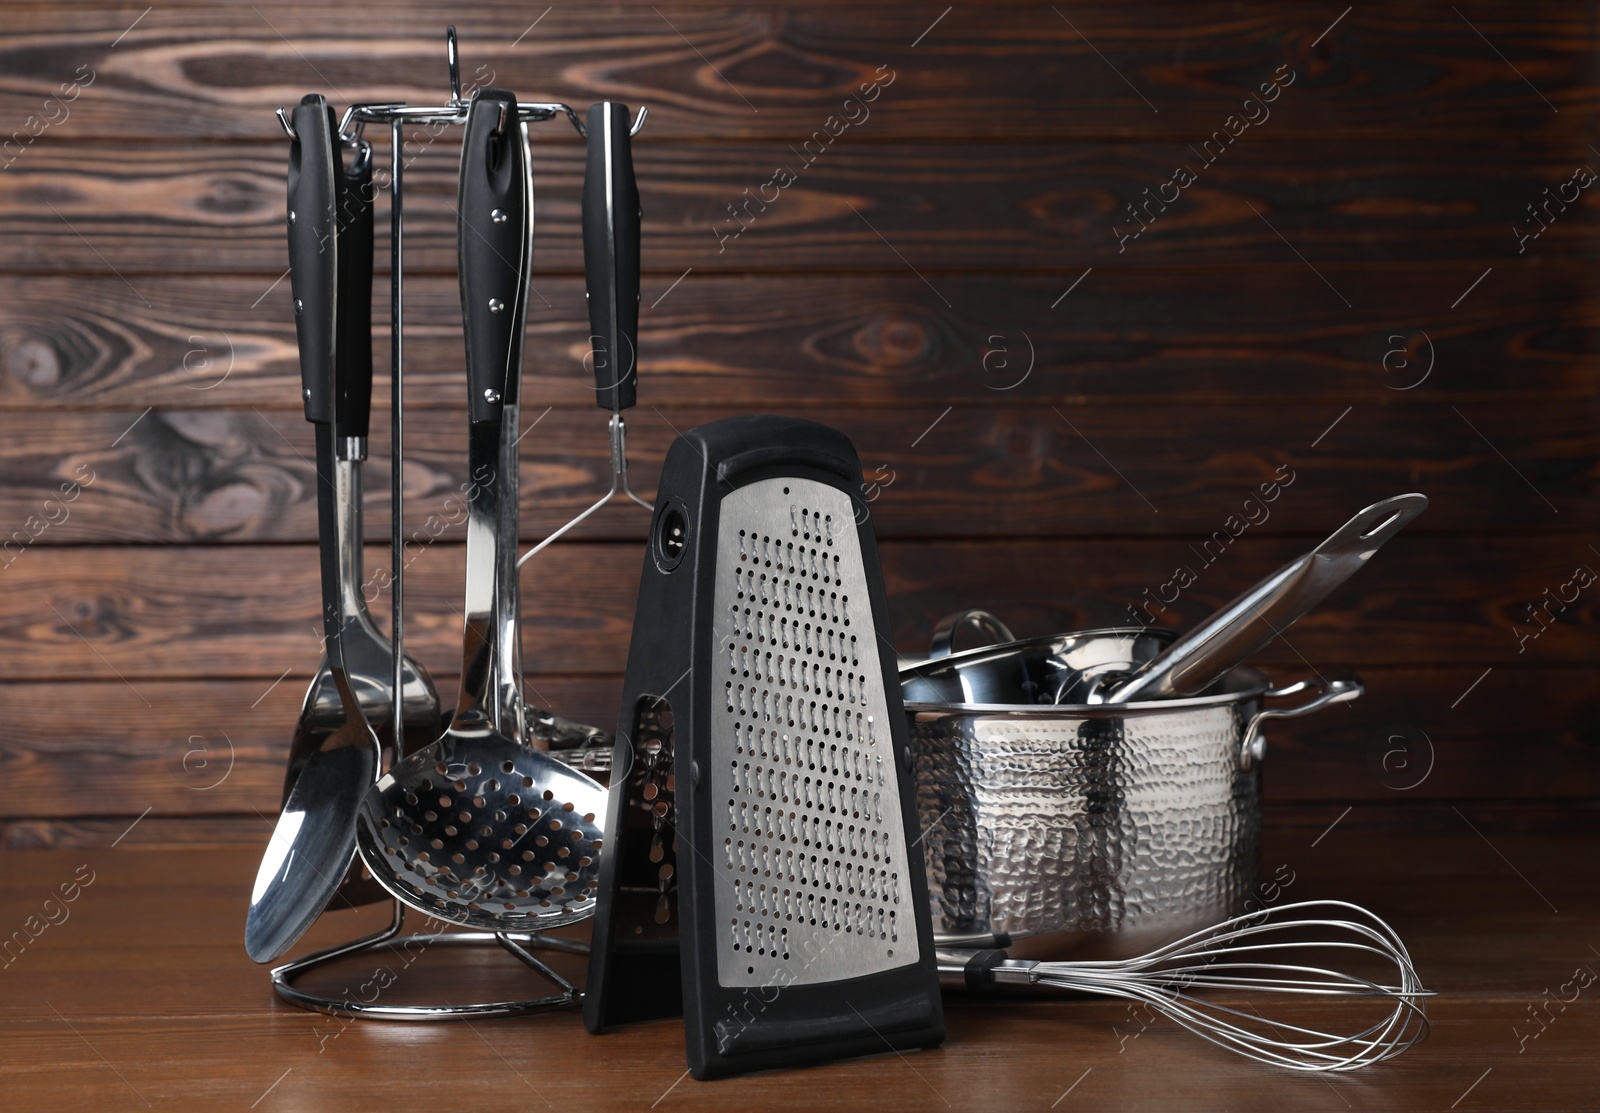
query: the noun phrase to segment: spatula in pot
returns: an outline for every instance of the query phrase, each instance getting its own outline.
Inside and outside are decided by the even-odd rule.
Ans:
[[[1086,702],[1117,704],[1197,695],[1315,607],[1366,563],[1377,550],[1428,507],[1428,498],[1419,492],[1399,495],[1367,507],[1310,552],[1277,570],[1178,640],[1131,676],[1106,677],[1099,696],[1092,692]]]

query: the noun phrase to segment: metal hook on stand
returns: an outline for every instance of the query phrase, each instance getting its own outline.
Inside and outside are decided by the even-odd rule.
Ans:
[[[641,106],[630,127],[628,133],[630,138],[636,136],[643,128],[649,112],[648,106]],[[571,107],[563,104],[562,106],[572,124],[580,136],[587,138],[587,131],[581,119]]]
[[[450,105],[464,105],[461,94],[458,40],[455,25],[448,25],[446,32],[447,65],[451,92]]]
[[[371,142],[358,136],[344,139],[344,143],[354,151],[355,157],[351,166],[347,168],[346,173],[352,175],[360,175],[365,173],[373,158],[373,148]]]
[[[341,119],[339,129],[341,137],[348,141],[359,138],[364,124],[393,122],[456,124],[464,124],[471,100],[462,96],[458,40],[453,26],[447,29],[446,40],[450,98],[442,105],[412,105],[401,102],[362,102],[350,104]],[[586,134],[583,122],[569,105],[561,102],[519,102],[517,112],[518,122],[543,122],[564,114],[581,137]],[[634,135],[642,126],[648,111],[642,107],[631,129]]]

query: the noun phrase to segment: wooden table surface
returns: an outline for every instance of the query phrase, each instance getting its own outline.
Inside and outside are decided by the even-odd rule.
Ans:
[[[1320,823],[1276,824],[1266,833],[1263,874],[1294,878],[1279,901],[1335,896],[1367,904],[1400,930],[1428,987],[1436,989],[1430,1038],[1394,1062],[1351,1074],[1310,1076],[1272,1069],[1226,1054],[1164,1020],[1142,1024],[1123,1004],[1082,999],[1002,1001],[947,997],[948,1040],[939,1050],[705,1083],[686,1078],[681,1025],[662,1021],[591,1038],[573,1012],[510,1020],[422,1024],[347,1021],[302,1011],[278,1000],[242,948],[243,920],[256,858],[246,850],[85,849],[12,853],[0,858],[0,932],[38,932],[20,953],[0,955],[0,1089],[6,1109],[541,1109],[965,1109],[1600,1110],[1600,984],[1576,989],[1600,970],[1600,834],[1512,834],[1447,811],[1427,830],[1363,827],[1360,812],[1324,831]],[[427,952],[387,990],[391,1000],[496,998],[539,991],[533,976],[496,949]],[[305,943],[325,946],[383,921],[382,908],[326,917]],[[333,992],[367,979],[393,958],[357,958],[320,983]],[[1313,1014],[1337,1026],[1337,1004]]]

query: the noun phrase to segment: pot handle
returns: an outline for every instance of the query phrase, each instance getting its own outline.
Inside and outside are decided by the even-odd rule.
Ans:
[[[1264,722],[1271,718],[1295,718],[1311,713],[1325,706],[1357,699],[1364,693],[1364,684],[1353,672],[1332,671],[1327,675],[1304,679],[1282,688],[1267,690],[1262,699],[1282,698],[1306,692],[1317,692],[1313,699],[1293,707],[1262,709],[1249,720],[1241,745],[1239,760],[1241,770],[1250,771],[1264,756],[1265,740],[1261,732]]]
[[[986,610],[973,608],[946,615],[935,626],[930,645],[929,658],[934,659],[949,656],[953,651],[955,635],[964,627],[970,626],[989,637],[989,644],[1016,641],[1015,636],[1001,620]]]

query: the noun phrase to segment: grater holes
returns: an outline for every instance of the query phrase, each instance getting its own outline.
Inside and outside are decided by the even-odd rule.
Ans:
[[[717,870],[728,880],[717,921],[723,959],[734,953],[741,959],[729,974],[760,976],[772,960],[792,951],[780,933],[790,929],[809,939],[828,929],[871,944],[880,961],[887,948],[894,908],[903,903],[889,875],[900,868],[883,814],[886,756],[872,714],[882,718],[883,688],[863,667],[863,657],[878,665],[869,624],[861,628],[850,606],[865,588],[850,565],[857,557],[845,519],[826,499],[796,483],[793,497],[765,512],[752,499],[752,518],[728,523],[739,538],[719,559],[719,632],[728,646],[723,708],[715,713],[725,749],[712,777],[728,810]]]
[[[791,536],[807,541],[815,541],[830,547],[834,544],[836,520],[832,514],[791,503],[789,509]],[[788,493],[787,487],[784,493]]]

